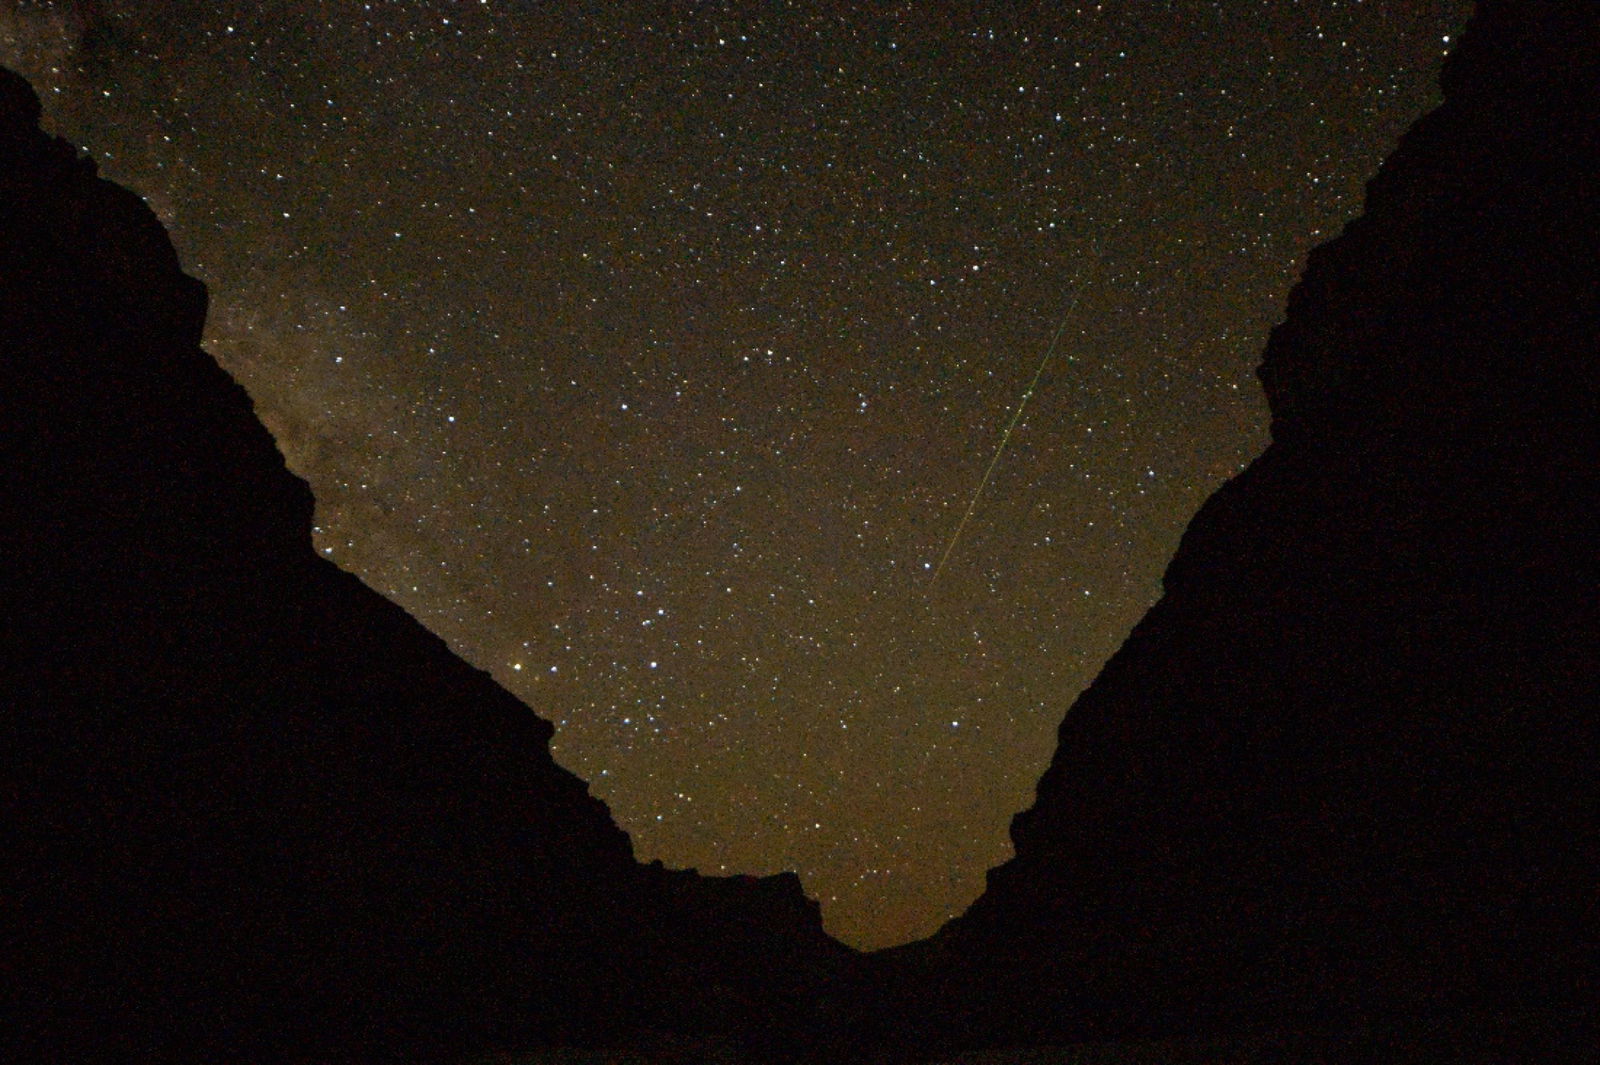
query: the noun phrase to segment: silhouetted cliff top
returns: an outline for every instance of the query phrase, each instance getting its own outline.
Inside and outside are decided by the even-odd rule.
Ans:
[[[550,759],[551,726],[398,608],[313,552],[310,490],[287,467],[244,391],[199,346],[207,302],[202,284],[185,275],[164,229],[139,196],[97,177],[92,162],[38,129],[39,103],[22,78],[0,74],[0,390],[4,399],[1,546],[11,584],[0,640],[9,669],[0,721],[8,823],[20,844],[6,866],[7,1015],[23,1019],[0,1039],[7,1060],[376,1060],[557,1044],[625,1046],[665,1035],[735,1048],[791,1040],[814,1023],[820,984],[848,952],[828,938],[795,876],[710,878],[634,863],[630,841],[583,782]]]

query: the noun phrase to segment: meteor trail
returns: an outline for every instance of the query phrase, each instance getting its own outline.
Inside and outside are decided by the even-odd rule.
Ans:
[[[1101,259],[1097,254],[1093,268],[1075,288],[1072,297],[1050,342],[1001,437],[993,455],[969,502],[966,510],[951,536],[930,580],[930,587],[937,581],[969,520],[974,512],[980,497],[1000,459],[1023,413],[1077,306],[1082,293]]]

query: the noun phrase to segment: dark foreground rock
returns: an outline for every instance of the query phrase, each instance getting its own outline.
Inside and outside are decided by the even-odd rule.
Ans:
[[[1313,254],[1260,370],[1274,414],[1272,447],[1201,509],[1167,572],[1165,594],[1062,722],[1058,751],[983,898],[930,941],[847,964],[792,879],[716,881],[639,865],[603,807],[548,757],[549,727],[382,598],[311,552],[309,491],[287,471],[244,394],[198,347],[205,300],[146,207],[36,130],[37,104],[18,80],[0,74],[0,553],[5,575],[1,709],[0,1060],[419,1060],[503,1047],[628,1047],[671,1062],[734,1055],[982,1061],[1490,1061],[1593,1057],[1581,1029],[1600,999],[1600,79],[1600,7],[1591,0],[1486,0],[1445,72],[1446,104],[1416,125],[1370,186],[1366,215]]]
[[[903,987],[876,1024],[888,1045],[981,1046],[1109,1035],[1406,1022],[1406,1017],[1536,1018],[1552,1032],[1600,1004],[1600,554],[1600,6],[1589,0],[1486,0],[1444,72],[1445,104],[1418,122],[1369,186],[1365,215],[1312,255],[1259,369],[1273,411],[1272,446],[1196,515],[1165,577],[1165,594],[1066,716],[1034,806],[1014,819],[1015,859],[991,872],[984,896],[930,941],[870,960],[871,979]]]
[[[5,840],[0,905],[0,1056],[9,1061],[221,1061],[419,1059],[495,1047],[691,1038],[726,1046],[793,1043],[811,1022],[825,976],[846,952],[826,937],[796,878],[713,880],[634,863],[629,840],[580,781],[549,758],[551,727],[392,604],[313,553],[310,490],[286,468],[245,393],[200,348],[205,289],[183,273],[165,232],[138,196],[96,178],[92,164],[37,130],[38,102],[21,78],[0,70],[0,551],[6,586],[0,637],[6,676],[0,698],[0,795]]]

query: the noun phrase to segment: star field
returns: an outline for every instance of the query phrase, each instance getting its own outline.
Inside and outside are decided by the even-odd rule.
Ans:
[[[49,127],[89,149],[106,175],[147,195],[213,299],[207,347],[248,389],[291,464],[317,493],[317,549],[392,597],[557,726],[554,753],[608,803],[641,857],[713,873],[798,870],[836,936],[875,947],[926,935],[977,896],[986,869],[1008,858],[1007,820],[1029,803],[1063,713],[1159,592],[1160,574],[1193,510],[1265,444],[1265,411],[1252,370],[1305,253],[1359,210],[1361,184],[1433,95],[1438,64],[1469,11],[1464,0],[1017,5],[633,4],[371,2],[21,4],[0,5],[0,57],[42,89]],[[1056,330],[1062,337],[939,580],[930,578]]]

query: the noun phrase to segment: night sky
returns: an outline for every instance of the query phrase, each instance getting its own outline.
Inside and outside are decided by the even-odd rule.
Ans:
[[[965,907],[1009,851],[1007,820],[1029,804],[1062,715],[1158,593],[1160,575],[1191,513],[1265,444],[1265,408],[1252,371],[1305,253],[1359,210],[1361,185],[1435,93],[1437,66],[1470,9],[1466,0],[1244,0],[1044,5],[478,2],[0,3],[0,57],[42,90],[48,127],[90,150],[105,174],[147,196],[213,300],[206,347],[248,388],[290,463],[316,490],[319,550],[401,604],[557,726],[554,753],[608,803],[641,857],[713,873],[798,870],[836,936],[871,947],[923,936]],[[1041,364],[1044,368],[998,462],[995,450]],[[991,461],[994,470],[960,536],[950,543]]]

